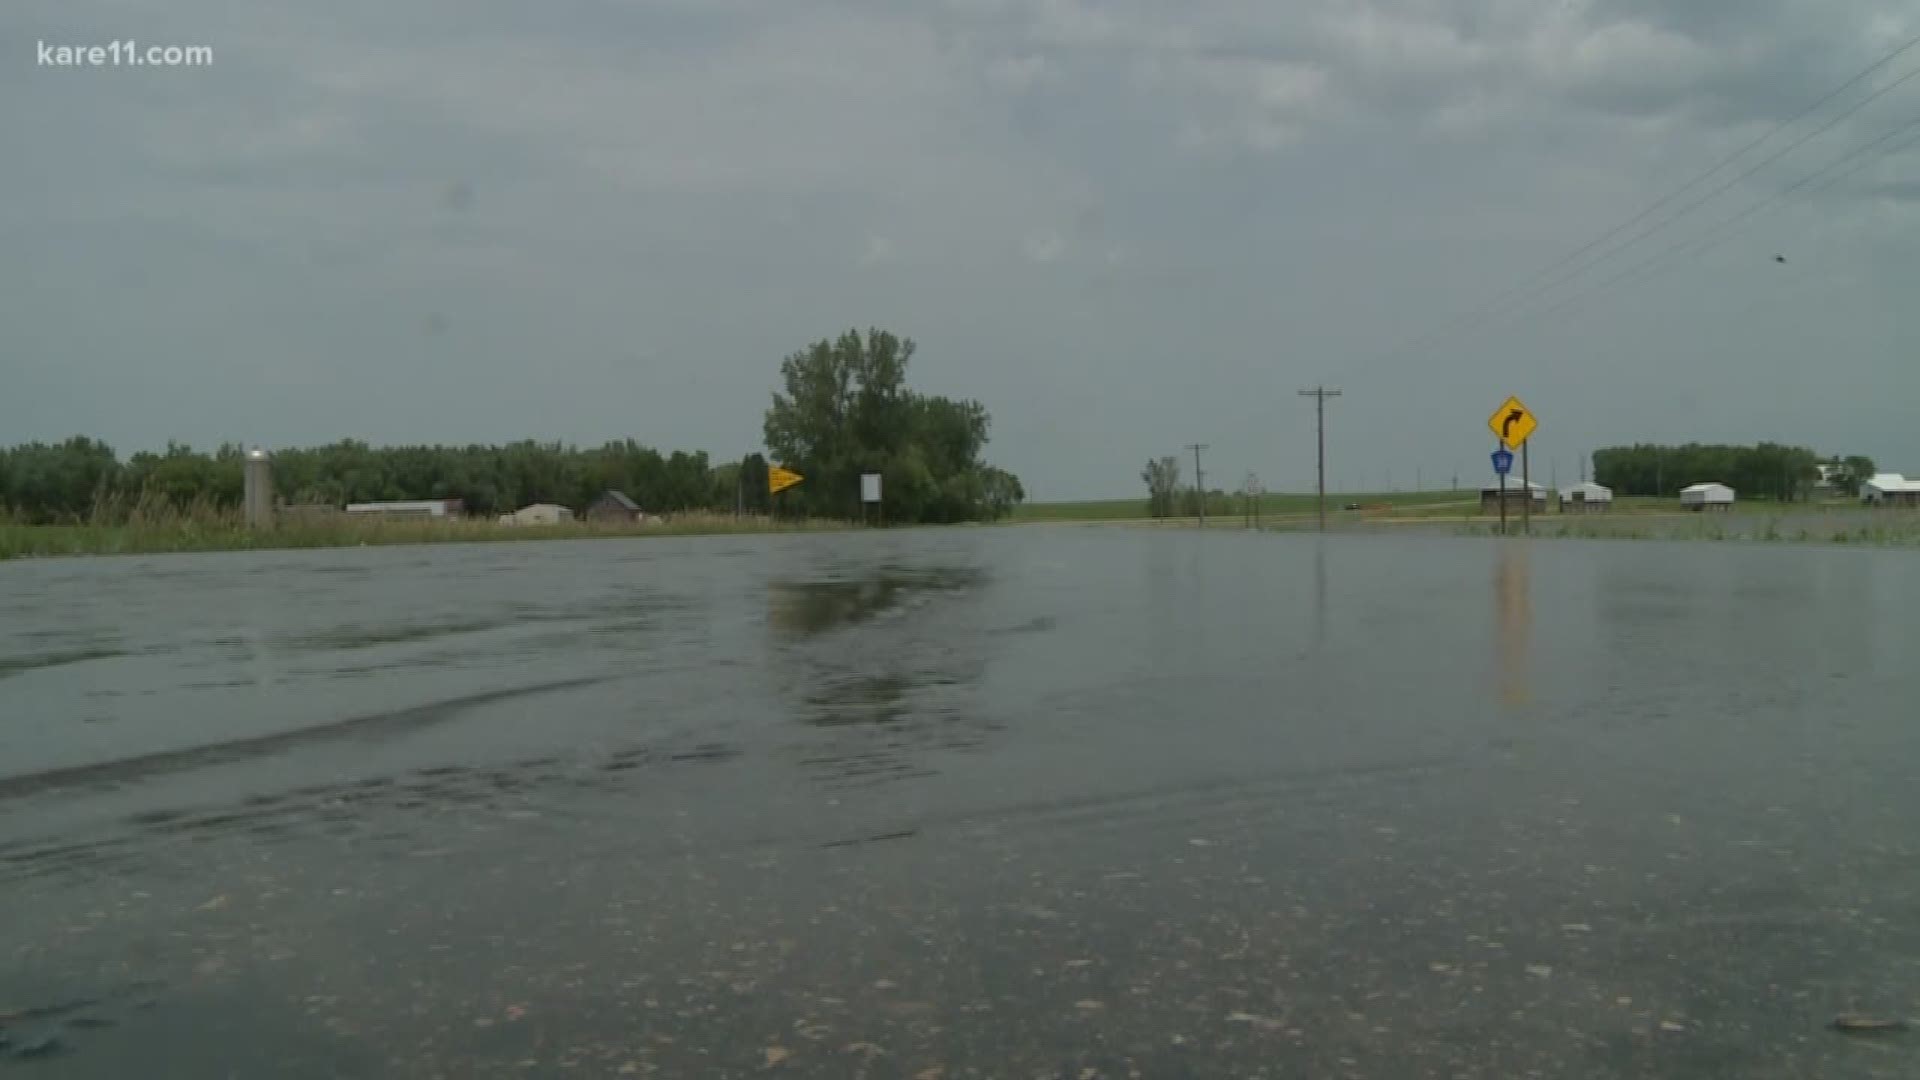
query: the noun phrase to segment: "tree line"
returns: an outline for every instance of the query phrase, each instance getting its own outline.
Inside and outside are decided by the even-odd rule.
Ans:
[[[460,499],[469,513],[493,515],[541,501],[581,508],[608,490],[621,490],[648,512],[711,511],[796,514],[860,518],[859,473],[881,473],[886,520],[899,523],[975,520],[1001,517],[1025,497],[1017,477],[980,461],[990,421],[983,405],[912,393],[903,381],[915,344],[883,330],[820,341],[782,363],[783,393],[776,393],[764,421],[771,459],[804,475],[803,484],[772,497],[768,492],[769,455],[757,452],[716,464],[703,450],[662,452],[627,439],[589,448],[530,440],[498,445],[376,447],[351,438],[312,448],[272,448],[273,492],[288,503],[332,505],[393,500]],[[0,450],[0,513],[37,524],[95,519],[132,505],[232,509],[243,499],[245,449],[231,442],[206,451],[171,441],[162,452],[141,451],[123,459],[106,442],[77,435],[60,443],[33,442]]]
[[[1151,518],[1167,518],[1198,515],[1202,497],[1200,491],[1193,485],[1182,486],[1180,458],[1174,454],[1148,460],[1140,477],[1149,489],[1148,511]],[[1207,513],[1224,516],[1237,512],[1240,505],[1224,490],[1215,488],[1208,491],[1205,496]]]
[[[275,497],[291,504],[326,505],[398,500],[459,499],[471,513],[494,514],[541,501],[581,508],[607,489],[623,491],[652,513],[701,509],[766,513],[766,460],[759,453],[715,466],[704,452],[662,453],[629,440],[586,449],[528,440],[502,445],[374,447],[351,438],[319,447],[277,449],[271,457]],[[0,451],[0,504],[34,524],[91,519],[104,507],[235,508],[244,491],[244,448],[229,442],[207,452],[174,442],[161,452],[139,452],[122,461],[107,443],[78,435],[59,444],[28,443]]]
[[[1827,466],[1833,488],[1842,495],[1857,496],[1860,484],[1874,473],[1874,461],[1864,456],[1822,456],[1807,448],[1763,442],[1750,446],[1692,443],[1675,446],[1644,444],[1595,450],[1591,456],[1595,481],[1625,496],[1675,497],[1682,488],[1699,482],[1725,483],[1743,497],[1789,502],[1809,500],[1822,478],[1822,466]]]

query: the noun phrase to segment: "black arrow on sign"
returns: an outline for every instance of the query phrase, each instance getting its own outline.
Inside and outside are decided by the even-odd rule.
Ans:
[[[1502,422],[1502,439],[1507,440],[1512,425],[1524,418],[1525,414],[1523,410],[1516,408],[1509,412]]]

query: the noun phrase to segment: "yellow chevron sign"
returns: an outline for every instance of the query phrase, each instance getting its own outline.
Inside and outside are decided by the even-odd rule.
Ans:
[[[804,478],[801,474],[780,466],[772,466],[769,470],[768,477],[769,493],[777,493],[802,482]]]

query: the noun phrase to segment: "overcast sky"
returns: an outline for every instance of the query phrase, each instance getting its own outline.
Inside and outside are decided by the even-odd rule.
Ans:
[[[768,0],[602,0],[548,5],[501,1],[7,0],[0,18],[0,444],[88,433],[127,453],[177,440],[302,445],[351,436],[379,443],[624,439],[729,458],[757,448],[780,357],[820,337],[874,324],[917,339],[916,387],[984,401],[994,419],[989,455],[1042,499],[1137,495],[1144,460],[1201,440],[1210,474],[1234,486],[1252,469],[1273,489],[1312,487],[1312,384],[1344,389],[1329,405],[1329,484],[1342,489],[1476,484],[1488,475],[1486,415],[1510,392],[1536,411],[1535,478],[1570,480],[1585,449],[1636,440],[1790,440],[1920,474],[1920,149],[1894,154],[1919,127],[1837,166],[1848,153],[1920,118],[1918,77],[1708,200],[1697,200],[1920,65],[1920,46],[1558,273],[1639,239],[1562,284],[1542,272],[1920,34],[1920,4],[1829,0]],[[211,46],[209,68],[39,67],[37,44],[107,44]]]

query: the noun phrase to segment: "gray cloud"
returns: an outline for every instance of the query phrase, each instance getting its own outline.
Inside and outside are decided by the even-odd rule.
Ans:
[[[1199,437],[1213,444],[1220,476],[1256,469],[1276,488],[1310,481],[1312,434],[1296,386],[1324,381],[1349,388],[1333,409],[1334,479],[1369,486],[1484,473],[1484,413],[1518,391],[1544,416],[1540,453],[1570,475],[1579,450],[1626,439],[1789,438],[1920,472],[1920,440],[1895,404],[1920,390],[1910,356],[1914,150],[1750,218],[1726,244],[1603,292],[1586,289],[1771,194],[1913,115],[1918,79],[1815,142],[1510,318],[1481,319],[1416,350],[1396,350],[1534,273],[1769,128],[1920,30],[1913,2],[1866,14],[1778,0],[1383,0],[1376,2],[997,0],[601,3],[555,13],[497,0],[343,3],[305,10],[203,0],[86,5],[31,0],[0,9],[0,128],[27,153],[0,158],[0,430],[8,441],[89,431],[130,450],[172,439],[307,442],[351,434],[380,441],[627,437],[732,456],[754,447],[779,356],[816,337],[877,322],[921,339],[920,383],[985,400],[996,416],[992,454],[1048,497],[1133,493],[1140,460]],[[33,65],[36,40],[92,44],[118,38],[215,47],[206,70],[52,70]],[[1858,88],[1850,102],[1920,65],[1917,49]]]

